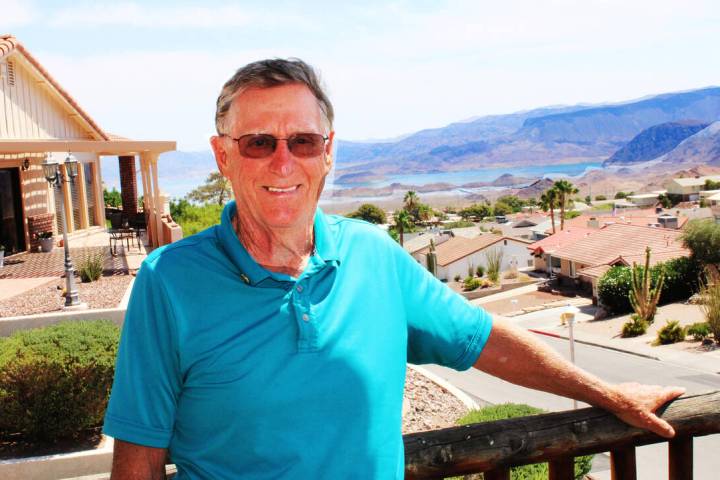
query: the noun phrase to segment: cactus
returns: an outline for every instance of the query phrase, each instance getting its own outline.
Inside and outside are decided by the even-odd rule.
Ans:
[[[657,310],[657,304],[659,300],[665,277],[664,272],[661,271],[658,277],[657,283],[654,288],[651,288],[650,257],[651,253],[650,247],[646,247],[646,256],[644,268],[638,268],[637,264],[633,262],[633,267],[631,271],[631,290],[629,296],[630,303],[637,315],[643,320],[649,323],[652,323]]]
[[[433,240],[431,238],[430,243],[430,247],[429,252],[426,256],[427,266],[428,271],[434,276],[436,276],[437,261],[437,257],[435,251],[435,245]]]

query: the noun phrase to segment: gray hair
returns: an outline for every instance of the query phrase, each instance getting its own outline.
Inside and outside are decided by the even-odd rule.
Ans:
[[[220,135],[224,133],[226,116],[236,96],[249,88],[267,88],[291,84],[303,84],[308,87],[315,97],[329,129],[332,130],[334,115],[333,107],[323,89],[318,75],[310,65],[297,58],[287,59],[270,59],[253,62],[239,69],[224,85],[217,99],[215,121],[217,133]]]

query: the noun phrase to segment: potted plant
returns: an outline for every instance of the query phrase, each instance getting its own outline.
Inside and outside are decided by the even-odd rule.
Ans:
[[[38,234],[37,237],[38,237],[42,253],[43,252],[51,252],[54,247],[54,240],[52,231],[46,231]]]
[[[3,267],[4,263],[4,255],[5,249],[4,245],[0,243],[0,267]]]

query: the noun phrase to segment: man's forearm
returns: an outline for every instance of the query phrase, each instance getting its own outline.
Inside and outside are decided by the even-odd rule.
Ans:
[[[579,400],[610,411],[624,421],[634,426],[647,429],[666,437],[671,437],[675,434],[671,426],[654,414],[659,407],[682,394],[686,390],[678,387],[666,387],[635,384],[612,385],[581,369],[567,361],[548,345],[538,340],[525,330],[512,325],[504,320],[494,319],[492,332],[482,352],[474,366],[478,369],[513,383],[523,386]]]
[[[143,446],[115,439],[114,446],[111,480],[163,480],[166,478],[165,471],[165,462],[167,454],[167,450],[165,449]]]

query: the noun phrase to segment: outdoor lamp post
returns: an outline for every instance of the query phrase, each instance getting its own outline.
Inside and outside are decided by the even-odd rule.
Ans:
[[[570,356],[571,361],[574,365],[575,363],[574,332],[573,327],[575,319],[575,315],[580,312],[580,309],[569,304],[563,310],[562,317],[566,320],[569,328],[569,334]],[[573,399],[573,408],[577,410],[577,401]]]
[[[80,301],[75,282],[75,270],[70,255],[67,233],[67,221],[65,213],[64,196],[61,190],[59,194],[61,202],[63,239],[65,258],[65,271],[66,283],[65,308],[83,309],[88,306]],[[64,162],[65,168],[65,173],[63,173],[58,162],[51,161],[48,155],[42,165],[44,173],[46,179],[52,187],[61,187],[64,182],[73,182],[78,172],[78,162],[69,152]]]

